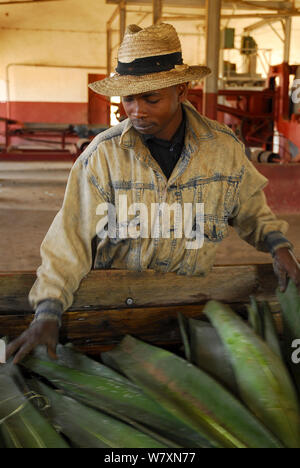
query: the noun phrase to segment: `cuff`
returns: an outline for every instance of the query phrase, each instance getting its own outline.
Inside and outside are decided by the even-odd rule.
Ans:
[[[59,300],[55,299],[46,299],[39,303],[36,309],[34,319],[32,323],[33,323],[39,320],[54,320],[58,322],[59,327],[61,327],[61,319],[63,311],[63,305]]]
[[[273,256],[278,249],[286,247],[292,250],[293,250],[293,244],[286,238],[284,236],[280,231],[272,231],[266,235],[265,240],[264,238],[264,243],[267,249],[271,254]]]

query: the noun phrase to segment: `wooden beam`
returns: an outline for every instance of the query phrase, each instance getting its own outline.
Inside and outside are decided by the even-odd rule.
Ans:
[[[145,341],[155,344],[170,344],[178,342],[180,337],[177,314],[182,313],[188,317],[198,318],[202,315],[203,305],[199,306],[186,306],[128,309],[119,309],[111,311],[104,310],[90,311],[65,312],[63,316],[62,325],[60,332],[60,343],[72,342],[77,347],[90,353],[100,352],[113,347],[117,343],[127,334],[135,336]],[[19,315],[14,316],[10,315],[0,315],[0,336],[8,336],[11,340],[20,335],[31,323],[33,316],[34,315],[30,314],[25,316]]]
[[[284,43],[283,60],[284,62],[289,63],[290,59],[291,41],[292,31],[292,17],[287,17],[285,21],[285,34]]]
[[[119,39],[120,45],[122,41],[125,33],[126,27],[126,4],[125,0],[124,0],[120,3],[119,22]]]
[[[248,301],[250,295],[254,295],[260,300],[276,301],[275,291],[277,284],[277,280],[273,272],[272,264],[255,265],[215,266],[207,277],[191,276],[182,276],[175,273],[160,273],[150,270],[139,272],[120,270],[103,270],[91,271],[82,281],[78,290],[75,294],[71,311],[82,310],[113,309],[174,306],[194,304],[205,304],[208,300],[213,299],[228,303],[243,303]],[[28,294],[36,278],[35,272],[17,272],[15,273],[0,273],[0,311],[1,315],[33,313],[28,301]]]
[[[272,22],[274,22],[280,20],[280,19],[275,18],[277,19],[271,20],[267,20],[269,19],[263,20],[265,19],[258,21],[258,22],[244,28],[244,33],[249,33],[257,30],[261,28],[266,26]]]
[[[221,19],[221,7],[222,3],[221,0],[207,0],[206,17],[206,65],[212,70],[212,74],[206,78],[204,83],[203,104],[203,114],[207,117],[213,120],[217,120],[218,85],[220,54],[220,41]]]
[[[276,36],[280,39],[283,44],[285,40],[285,39],[286,38],[282,37],[272,24],[271,22],[266,23],[268,24],[268,25],[272,30]]]
[[[119,9],[119,5],[114,11],[110,18],[107,22],[107,26],[111,26],[113,22],[117,17],[119,13],[120,7]]]
[[[232,3],[238,8],[245,7],[263,10],[274,10],[276,11],[283,10],[285,11],[293,8],[293,6],[291,2],[274,1],[265,1],[241,0],[223,0],[223,2]]]
[[[232,10],[239,2],[238,8],[248,10],[267,10],[269,9],[278,11],[282,10],[287,11],[293,9],[293,3],[291,2],[271,1],[265,0],[261,6],[261,2],[237,0],[223,0],[223,4],[222,8]],[[164,6],[173,7],[184,7],[201,9],[205,8],[205,0],[189,0],[188,5],[185,0],[164,0]],[[127,0],[127,5],[148,5],[152,3],[152,0]],[[106,4],[118,4],[122,0],[106,0]]]
[[[159,346],[178,345],[181,341],[178,319],[178,313],[190,318],[198,319],[202,318],[204,305],[189,305],[183,306],[129,309],[81,311],[64,312],[60,334],[60,342],[64,344],[70,342],[79,350],[90,355],[95,355],[113,348],[124,336],[129,334],[146,342]],[[33,314],[23,315],[0,315],[0,336],[7,336],[11,340],[15,338],[28,328],[33,318]],[[279,334],[282,330],[282,319],[273,305],[273,314]],[[230,306],[242,316],[246,317],[246,311],[245,304],[234,304]]]
[[[6,6],[22,4],[24,5],[25,4],[42,3],[47,2],[57,2],[66,1],[64,0],[28,0],[30,1],[22,0],[15,0],[17,1],[0,2],[0,6],[4,5]]]
[[[211,299],[227,303],[242,316],[246,316],[246,306],[249,302],[249,296],[254,294],[258,301],[267,301],[271,304],[278,331],[282,329],[280,310],[275,293],[277,282],[271,263],[265,265],[221,266],[215,267],[207,278],[180,276],[174,273],[162,274],[150,270],[139,273],[121,270],[106,270],[92,271],[83,280],[75,296],[73,306],[63,314],[60,336],[60,343],[72,342],[74,346],[84,353],[95,355],[112,348],[127,334],[158,346],[176,346],[181,342],[178,321],[178,312],[187,317],[198,318],[202,317],[204,305]],[[0,336],[8,336],[10,340],[16,338],[30,325],[34,315],[28,303],[27,296],[36,278],[34,272],[19,272],[14,273],[0,273]]]
[[[300,10],[295,12],[287,13],[282,14],[282,13],[273,14],[267,13],[260,13],[234,14],[222,14],[221,17],[222,20],[234,20],[256,18],[260,18],[266,20],[276,21],[288,17],[296,17],[300,16]],[[167,16],[169,15],[162,16],[161,20],[164,22],[173,21],[205,21],[206,17],[205,15],[200,15],[198,14],[192,15],[173,15]]]
[[[152,0],[153,15],[153,19],[152,20],[154,25],[160,22],[161,22],[162,12],[162,0]]]
[[[107,76],[110,76],[111,72],[111,64],[112,46],[112,32],[110,27],[108,26],[107,25],[106,38],[106,46],[107,52],[106,57],[107,61],[106,72]]]

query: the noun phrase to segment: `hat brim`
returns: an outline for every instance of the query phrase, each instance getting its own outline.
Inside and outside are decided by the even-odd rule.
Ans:
[[[181,83],[200,80],[211,74],[211,70],[207,67],[203,66],[188,66],[182,70],[175,68],[169,71],[162,72],[139,76],[127,75],[121,75],[117,74],[99,81],[94,82],[88,85],[95,92],[107,96],[118,96],[122,97],[170,87]]]

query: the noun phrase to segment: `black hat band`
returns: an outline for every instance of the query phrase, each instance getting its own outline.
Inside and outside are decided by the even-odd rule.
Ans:
[[[141,58],[136,59],[132,62],[126,63],[118,61],[116,72],[120,75],[132,75],[136,76],[162,72],[165,71],[169,71],[175,68],[175,65],[183,65],[182,52],[175,52],[177,53]]]

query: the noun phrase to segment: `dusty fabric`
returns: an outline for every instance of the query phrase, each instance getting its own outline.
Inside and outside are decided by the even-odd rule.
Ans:
[[[200,115],[189,103],[185,102],[186,122],[185,144],[180,158],[169,180],[165,176],[136,131],[128,120],[98,135],[78,159],[71,170],[62,207],[56,216],[41,246],[42,263],[37,272],[37,280],[30,291],[29,300],[34,309],[38,303],[46,299],[55,299],[61,301],[64,311],[71,306],[74,292],[78,289],[81,280],[92,268],[101,269],[115,268],[139,271],[150,269],[162,272],[175,272],[182,275],[207,275],[213,266],[218,245],[228,234],[229,224],[233,226],[241,237],[259,250],[269,251],[270,245],[265,244],[269,233],[286,233],[288,226],[286,222],[278,220],[268,207],[263,190],[268,180],[261,175],[247,158],[242,144],[228,127]],[[99,220],[104,218],[99,213],[99,205],[108,202],[118,206],[120,195],[127,195],[128,206],[134,203],[165,203],[182,207],[186,203],[204,203],[204,246],[199,249],[186,249],[186,238],[177,237],[176,209],[170,225],[170,238],[123,238],[119,237],[102,239],[95,234],[99,231]],[[283,239],[281,243],[276,241],[276,248],[287,246]],[[140,219],[133,217],[137,225]]]

